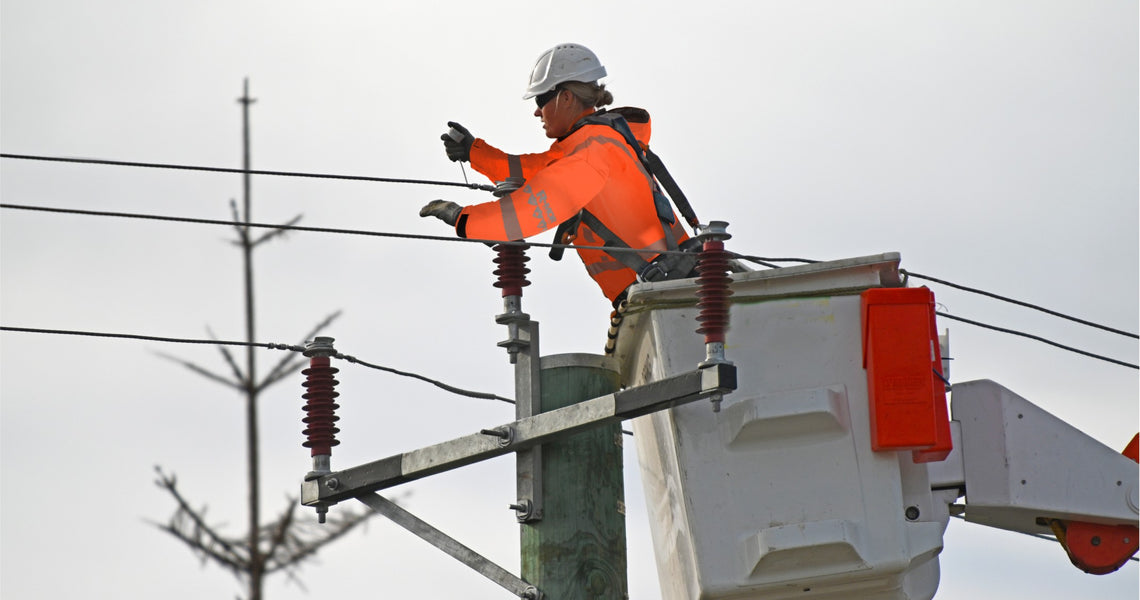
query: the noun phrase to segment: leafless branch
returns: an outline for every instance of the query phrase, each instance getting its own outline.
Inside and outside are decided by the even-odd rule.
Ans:
[[[267,376],[260,385],[259,391],[295,374],[304,367],[308,365],[308,361],[305,357],[291,357],[279,370],[275,367],[274,372]]]
[[[227,364],[230,366],[235,378],[239,383],[239,389],[245,390],[248,378],[242,371],[228,347],[223,345],[217,345],[218,348]],[[207,326],[207,332],[211,339],[217,340],[217,337],[210,327]]]
[[[240,215],[235,198],[230,198],[230,204],[232,216],[235,223],[234,226],[239,235],[239,239],[236,241],[232,241],[231,243],[238,246],[243,246],[250,245],[250,241],[248,229],[240,225],[243,220]]]
[[[167,524],[155,524],[158,528],[181,540],[191,548],[204,562],[210,558],[239,577],[248,572],[249,560],[242,553],[243,548],[239,541],[227,539],[218,533],[215,527],[208,524],[205,520],[206,507],[196,511],[177,490],[177,481],[175,475],[167,475],[156,465],[157,478],[156,485],[168,491],[175,500],[178,508]]]
[[[357,527],[365,523],[372,515],[371,511],[354,512],[347,509],[337,510],[335,515],[331,515],[325,524],[318,524],[314,521],[294,521],[288,533],[283,539],[283,551],[280,556],[267,557],[266,573],[279,571],[294,572],[302,563],[311,558],[324,546],[344,536]]]
[[[272,230],[256,240],[252,242],[252,246],[255,247],[275,237],[284,236],[289,231],[285,229],[275,229],[277,230]],[[301,220],[303,215],[299,215],[284,224],[287,226],[292,226],[297,224]]]
[[[258,533],[259,543],[268,547],[264,554],[264,573],[284,572],[291,581],[304,588],[298,576],[301,564],[312,558],[324,546],[344,536],[373,516],[370,511],[356,512],[345,509],[339,510],[324,524],[296,519],[298,503],[297,498],[287,498],[287,506],[275,522],[262,526]],[[157,479],[155,484],[166,490],[176,502],[178,508],[166,524],[151,523],[157,528],[182,541],[205,563],[211,561],[231,572],[240,579],[249,576],[250,564],[246,546],[247,538],[227,538],[219,533],[217,527],[206,522],[206,508],[194,509],[178,489],[176,476],[164,473],[160,467],[156,467]]]
[[[225,385],[239,390],[244,389],[244,384],[240,381],[233,381],[197,365],[171,355],[160,352],[153,352],[160,357],[175,362],[200,375]]]
[[[292,525],[297,505],[296,499],[292,498],[287,498],[287,507],[275,524],[271,525],[269,529],[271,533],[269,548],[265,551],[266,562],[276,560],[278,552],[282,546]]]

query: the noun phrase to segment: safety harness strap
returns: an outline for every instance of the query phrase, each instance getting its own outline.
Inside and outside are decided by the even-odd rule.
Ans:
[[[649,182],[653,193],[656,212],[661,223],[667,250],[678,250],[679,246],[672,227],[676,221],[669,198],[692,228],[696,228],[699,222],[689,202],[658,156],[637,140],[620,108],[613,111],[599,111],[583,119],[578,125],[593,124],[605,125],[617,131],[633,150],[638,159],[649,173]],[[573,218],[559,225],[555,233],[554,244],[567,244],[579,225],[583,223],[604,240],[603,248],[631,248],[595,216],[583,209]],[[606,253],[637,273],[640,278],[653,277],[647,280],[656,280],[658,276],[650,274],[652,264],[634,252]],[[674,269],[673,263],[679,260],[671,257],[667,265],[659,265],[660,278],[666,278],[681,273],[687,274],[692,268]],[[550,256],[553,260],[561,260],[566,248],[559,246],[551,249]],[[660,188],[664,186],[669,194],[667,198]]]
[[[697,238],[690,238],[678,246],[672,241],[674,250],[681,249],[683,253],[660,254],[652,261],[646,261],[639,253],[627,251],[632,248],[622,240],[598,219],[588,211],[582,210],[579,216],[581,223],[587,226],[605,241],[602,250],[619,262],[634,271],[639,281],[647,281],[652,282],[677,279],[693,276],[696,265],[701,241]],[[606,248],[619,248],[627,250],[622,252],[609,252]],[[668,233],[668,239],[672,240],[672,234]]]
[[[654,175],[640,144],[632,132],[626,120],[621,114],[614,112],[599,111],[583,119],[583,124],[599,124],[609,126],[620,134],[635,153],[638,159],[650,174],[650,183],[654,197],[655,206],[658,216],[663,222],[672,225],[675,221],[675,217],[668,199],[662,192],[653,177]]]
[[[509,172],[509,178],[519,179],[523,179],[523,174],[520,155],[507,155],[508,168]]]
[[[644,150],[644,160],[650,171],[658,180],[665,189],[682,215],[691,227],[695,228],[699,225],[699,221],[690,203],[657,154],[647,147]]]
[[[577,218],[605,241],[602,249],[609,248],[631,249],[628,245],[589,211],[582,209]],[[638,254],[633,252],[619,252],[611,253],[607,251],[609,255],[629,268],[639,275],[651,264]]]
[[[548,256],[555,261],[560,261],[564,255],[565,245],[571,242],[580,222],[582,221],[582,211],[570,219],[560,224],[557,228],[554,237],[553,243],[557,244],[551,248]]]

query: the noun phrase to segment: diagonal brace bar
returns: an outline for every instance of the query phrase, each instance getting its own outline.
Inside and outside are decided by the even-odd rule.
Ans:
[[[307,506],[320,507],[438,473],[443,472],[562,438],[587,429],[644,415],[718,394],[725,394],[737,389],[735,365],[718,363],[690,372],[518,420],[494,429],[496,435],[477,433],[318,477],[302,484],[301,503]]]
[[[541,600],[543,596],[540,590],[422,520],[393,502],[375,493],[367,493],[357,498],[376,512],[382,515],[466,565],[517,596],[527,600]]]

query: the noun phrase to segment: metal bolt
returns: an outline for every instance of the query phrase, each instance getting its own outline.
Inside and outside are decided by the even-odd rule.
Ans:
[[[326,487],[331,491],[335,491],[339,487],[339,483],[338,479],[334,478],[329,478],[325,483]]]
[[[913,521],[917,520],[920,516],[920,511],[918,507],[914,506],[908,506],[905,510],[905,516],[908,521]]]
[[[1093,536],[1090,541],[1091,545],[1095,547],[1100,545],[1102,539],[1098,536]]]
[[[517,519],[521,522],[527,522],[533,515],[533,503],[528,499],[521,499],[515,504],[509,505],[509,508],[515,511]]]
[[[484,429],[480,430],[481,434],[499,438],[498,444],[504,447],[511,444],[514,436],[513,429],[509,427],[501,427],[503,428],[491,429]]]

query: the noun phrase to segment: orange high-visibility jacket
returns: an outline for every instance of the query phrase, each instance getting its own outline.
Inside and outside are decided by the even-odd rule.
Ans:
[[[521,188],[497,200],[464,207],[455,226],[460,237],[495,240],[520,240],[554,228],[586,209],[630,247],[649,251],[639,253],[644,260],[651,261],[667,248],[663,224],[656,211],[649,175],[621,134],[607,125],[585,123],[554,143],[545,153],[509,155],[479,139],[475,140],[470,151],[470,162],[473,168],[494,181],[502,181],[510,177],[523,177],[526,181]],[[605,296],[612,301],[637,278],[632,270],[603,251],[589,248],[601,246],[606,242],[580,222],[574,235],[573,242],[590,276],[597,282]],[[630,122],[631,131],[642,144],[648,143],[651,128],[647,113],[644,122]],[[672,232],[678,243],[688,238],[675,216]]]

